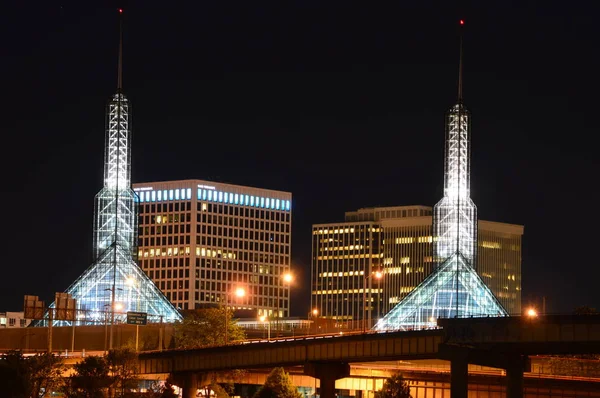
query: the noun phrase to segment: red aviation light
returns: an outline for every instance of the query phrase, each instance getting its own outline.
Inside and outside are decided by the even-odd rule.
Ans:
[[[462,20],[459,21],[460,25],[464,25],[464,20],[460,19]]]

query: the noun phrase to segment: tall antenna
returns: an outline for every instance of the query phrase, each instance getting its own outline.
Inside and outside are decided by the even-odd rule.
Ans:
[[[459,65],[458,88],[458,103],[461,104],[463,100],[462,91],[462,71],[463,49],[463,32],[464,20],[461,19],[459,22],[459,34],[460,40],[459,61]]]
[[[122,52],[123,44],[123,10],[124,9],[120,8],[118,9],[119,13],[119,43],[118,66],[118,88],[117,86],[118,92],[122,90]]]
[[[456,297],[455,301],[456,305],[456,310],[455,317],[458,317],[460,307],[459,306],[459,290],[460,268],[458,264],[460,253],[460,204],[461,200],[460,193],[460,172],[457,177],[457,196],[456,202],[457,210],[456,208],[457,215],[456,220],[457,222],[456,250]],[[459,20],[459,35],[460,39],[459,60],[458,94],[458,125],[457,123],[458,131],[458,146],[460,149],[461,145],[462,132],[461,130],[463,117],[462,114],[462,90],[462,69],[463,47],[463,35],[462,28],[464,25],[464,20]],[[461,157],[459,156],[457,160],[459,169],[460,165]]]

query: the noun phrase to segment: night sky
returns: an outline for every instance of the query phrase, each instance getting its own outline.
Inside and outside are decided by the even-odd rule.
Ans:
[[[472,114],[472,195],[481,219],[524,225],[522,277],[523,305],[546,295],[548,312],[569,312],[581,304],[600,308],[598,242],[598,101],[600,67],[598,10],[589,2],[544,1],[447,2],[415,1],[373,2],[285,1],[207,1],[171,2],[131,1],[125,5],[124,89],[133,106],[133,182],[200,179],[293,192],[292,266],[298,277],[292,292],[292,315],[305,315],[309,306],[310,244],[312,224],[343,221],[344,212],[364,207],[422,204],[432,206],[441,198],[443,175],[444,113],[457,99],[458,19],[465,19],[464,58],[464,99]],[[23,295],[32,293],[50,301],[55,291],[64,291],[91,263],[93,198],[102,187],[105,105],[116,89],[118,40],[117,3],[104,1],[48,1],[40,2],[10,1],[0,14],[2,149],[2,237],[0,310],[21,311]]]

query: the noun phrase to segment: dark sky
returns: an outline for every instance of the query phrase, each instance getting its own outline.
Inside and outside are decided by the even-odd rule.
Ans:
[[[445,1],[341,2],[311,1],[220,1],[158,2],[137,0],[125,4],[124,88],[133,105],[133,182],[196,178],[293,192],[293,266],[300,277],[293,291],[292,315],[304,315],[308,309],[311,224],[342,221],[345,212],[363,207],[422,204],[431,206],[441,197],[445,111],[456,101],[459,18],[465,18],[464,97],[473,115],[472,195],[481,219],[525,225],[522,268],[523,303],[546,295],[549,312],[566,312],[585,304],[600,308],[598,244],[598,158],[599,26],[593,2],[478,1],[457,3]],[[90,265],[93,199],[102,184],[105,104],[116,88],[117,4],[109,1],[13,2],[4,3],[0,19],[1,132],[3,137],[2,232],[0,310],[21,310],[23,294],[36,294],[49,301],[55,291],[62,291]]]

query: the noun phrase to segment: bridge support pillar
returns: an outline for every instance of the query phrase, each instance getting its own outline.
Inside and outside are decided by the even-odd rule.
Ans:
[[[304,365],[304,373],[320,380],[320,398],[335,398],[335,380],[347,377],[350,375],[350,367],[348,363],[329,363],[309,362]]]
[[[530,363],[528,357],[518,357],[510,360],[506,367],[506,376],[507,398],[523,398],[523,375],[524,371],[528,370]]]
[[[467,357],[464,352],[460,352],[453,356],[451,360],[451,385],[450,398],[467,398],[468,394],[468,361]]]
[[[177,378],[181,380],[182,388],[182,398],[196,398],[198,386],[198,374],[191,372],[186,372],[177,376]]]

